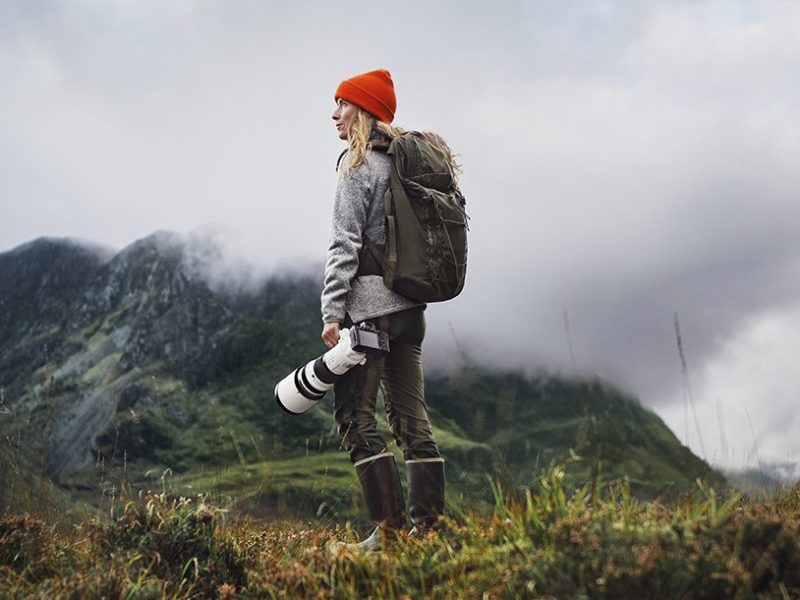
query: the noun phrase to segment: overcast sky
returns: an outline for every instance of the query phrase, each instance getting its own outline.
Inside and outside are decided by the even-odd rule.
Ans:
[[[319,2],[113,0],[0,0],[0,252],[39,236],[72,236],[120,248],[156,230],[203,231],[223,243],[231,256],[270,269],[321,263],[326,248],[336,161],[341,146],[330,118],[335,86],[345,77],[383,66],[392,72],[398,96],[397,125],[440,132],[461,156],[471,227],[468,287],[458,300],[430,308],[427,352],[432,366],[457,356],[456,340],[473,361],[572,373],[572,357],[580,373],[596,373],[636,395],[665,419],[681,440],[716,465],[738,467],[800,460],[800,368],[800,3],[789,1],[565,2],[561,1]],[[683,377],[675,336],[674,313],[679,316],[689,379]]]

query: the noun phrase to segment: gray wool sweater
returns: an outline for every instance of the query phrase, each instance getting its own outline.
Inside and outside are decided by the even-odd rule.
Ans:
[[[383,197],[389,186],[392,159],[382,151],[367,150],[363,163],[357,169],[347,170],[349,155],[345,154],[341,160],[334,202],[321,303],[322,319],[324,323],[333,322],[343,323],[346,312],[355,323],[422,305],[386,288],[380,275],[356,276],[359,264],[359,253],[362,247],[364,237],[379,245],[385,244],[385,215]]]

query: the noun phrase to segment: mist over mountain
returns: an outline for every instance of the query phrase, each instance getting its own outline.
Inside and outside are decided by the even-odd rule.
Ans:
[[[290,417],[276,407],[273,395],[275,381],[326,350],[319,339],[319,277],[303,272],[259,276],[226,264],[221,252],[208,240],[161,231],[117,251],[68,240],[41,238],[0,255],[0,387],[3,396],[0,423],[4,447],[0,462],[22,456],[32,464],[41,464],[49,477],[70,490],[86,489],[115,468],[134,480],[159,468],[190,475],[216,468],[286,460],[308,465],[309,452],[342,460],[328,399],[301,417]],[[464,362],[465,357],[450,373],[428,373],[427,391],[437,437],[449,464],[448,476],[466,492],[485,486],[487,474],[525,486],[545,464],[580,456],[571,474],[577,484],[592,477],[628,477],[637,491],[650,496],[689,488],[698,475],[721,484],[722,478],[677,441],[661,420],[632,398],[600,381],[573,381],[501,371]],[[277,490],[265,485],[259,492],[266,502],[276,502]]]

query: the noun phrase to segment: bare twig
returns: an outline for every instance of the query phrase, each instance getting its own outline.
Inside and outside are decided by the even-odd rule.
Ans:
[[[677,310],[674,314],[674,323],[678,350],[681,363],[684,399],[684,404],[688,398],[692,411],[703,460],[707,459],[706,453],[700,428],[689,378],[688,365],[685,355],[681,336],[679,318]],[[686,442],[688,446],[688,420],[687,418],[686,429]]]
[[[563,319],[565,330],[567,345],[573,371],[573,375],[577,378],[577,366],[574,351],[572,340],[570,323],[568,310],[564,306],[563,313]]]
[[[752,422],[749,413],[745,407],[745,411],[749,425],[751,430],[751,434],[753,439],[753,448],[751,452],[755,454],[756,460],[758,464],[759,469],[761,469],[762,465],[759,454],[757,444],[757,440]],[[748,457],[748,463],[749,461],[749,455]]]

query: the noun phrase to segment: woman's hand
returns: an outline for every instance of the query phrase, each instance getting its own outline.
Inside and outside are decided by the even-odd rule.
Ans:
[[[330,323],[325,323],[321,336],[323,341],[328,348],[332,348],[338,343],[340,336],[340,327],[338,323],[334,322]]]

